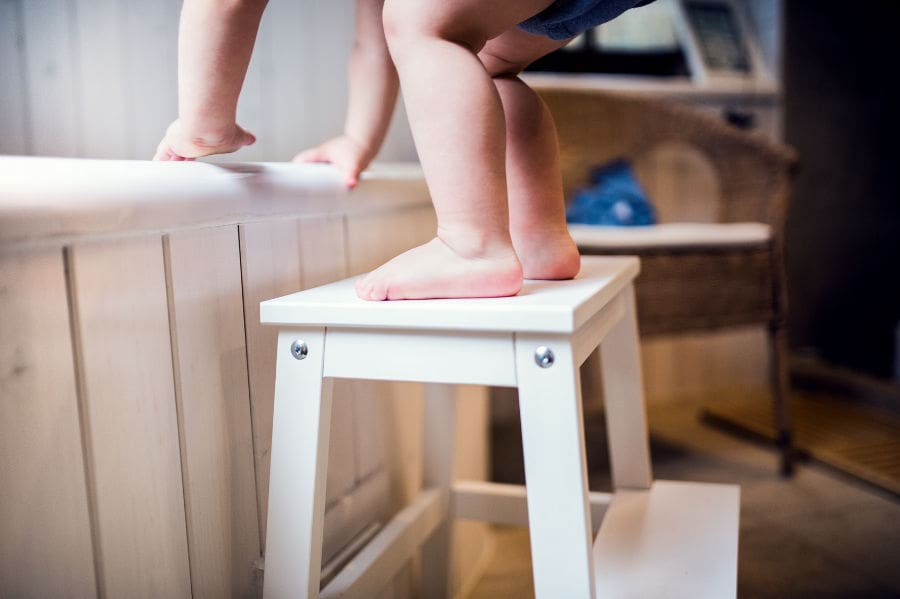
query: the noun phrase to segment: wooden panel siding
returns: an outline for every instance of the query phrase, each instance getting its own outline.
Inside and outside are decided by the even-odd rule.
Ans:
[[[0,255],[0,466],[0,597],[95,597],[97,593],[78,404],[62,252],[56,249],[17,255]]]
[[[433,228],[433,214],[419,169],[413,166],[377,167],[349,194],[329,167],[267,164],[217,165],[0,157],[0,386],[3,414],[0,424],[0,596],[259,597],[267,487],[273,374],[266,370],[276,347],[264,339],[273,329],[259,325],[258,301],[347,276],[350,251],[384,260],[418,241],[418,234],[392,235],[399,227],[419,232]],[[327,494],[324,564],[363,531],[389,517],[390,478],[374,416],[377,389],[367,382],[338,380]],[[368,247],[347,240],[347,221],[362,221],[372,214],[384,229]],[[392,586],[399,597],[411,591],[409,574]],[[394,402],[416,390],[388,388]],[[419,471],[395,474],[418,479]]]
[[[68,266],[73,276],[75,332],[83,382],[89,467],[93,474],[93,492],[97,515],[95,535],[98,547],[101,594],[112,597],[189,597],[191,593],[182,478],[162,244],[158,235],[119,242],[84,243],[73,248]]]
[[[164,239],[172,348],[176,379],[176,398],[180,415],[181,450],[193,598],[246,597],[253,595],[255,580],[251,565],[261,554],[258,524],[252,437],[237,226],[228,226],[172,233]]]

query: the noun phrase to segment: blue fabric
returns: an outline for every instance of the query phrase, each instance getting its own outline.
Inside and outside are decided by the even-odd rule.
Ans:
[[[563,40],[577,35],[589,29],[611,20],[631,8],[649,3],[653,0],[557,0],[543,11],[519,24],[519,28],[529,33],[547,36],[555,40]]]
[[[620,159],[595,168],[591,174],[591,180],[594,185],[578,192],[567,209],[566,222],[597,225],[634,226],[653,225],[656,221],[655,210],[634,176],[628,161]]]

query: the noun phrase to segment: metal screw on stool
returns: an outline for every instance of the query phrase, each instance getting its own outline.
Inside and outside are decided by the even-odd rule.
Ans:
[[[540,346],[536,348],[534,358],[536,364],[542,368],[548,368],[554,364],[555,357],[551,349],[545,346]]]
[[[298,360],[302,360],[306,358],[308,354],[308,347],[306,343],[302,340],[298,339],[293,342],[290,349],[292,354],[294,358]]]

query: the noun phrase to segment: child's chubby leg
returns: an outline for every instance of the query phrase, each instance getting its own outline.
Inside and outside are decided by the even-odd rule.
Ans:
[[[579,251],[567,231],[556,129],[548,109],[540,97],[517,76],[529,63],[567,43],[513,28],[488,42],[478,55],[494,82],[502,101],[506,122],[506,167],[511,238],[523,268],[525,279],[564,279],[574,277],[580,268]]]
[[[514,295],[521,288],[522,270],[510,239],[505,170],[506,131],[501,101],[494,83],[476,54],[491,39],[547,7],[553,0],[514,0],[486,3],[482,0],[386,0],[383,17],[387,41],[398,72],[413,135],[438,218],[438,234],[434,240],[402,254],[357,283],[357,291],[361,298],[374,300],[452,297],[484,297]]]
[[[154,160],[190,160],[207,155],[233,152],[256,141],[254,136],[236,124],[236,112],[239,95],[250,59],[261,18],[266,5],[266,0],[237,0],[229,2],[217,2],[206,0],[185,0],[182,7],[179,30],[178,72],[179,118],[170,125],[154,156]]]

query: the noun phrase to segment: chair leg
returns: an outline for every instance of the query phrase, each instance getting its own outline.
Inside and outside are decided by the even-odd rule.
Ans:
[[[625,313],[622,318],[610,331],[600,345],[603,377],[604,399],[612,477],[614,488],[649,489],[652,483],[652,476],[640,352],[633,285],[630,285],[621,292],[625,305]]]
[[[527,496],[535,595],[539,599],[572,598],[593,598],[595,594],[592,561],[592,541],[585,453],[580,380],[569,338],[550,339],[534,335],[516,335],[515,347]],[[543,367],[535,360],[536,349],[542,347],[549,348],[553,356],[552,363]]]
[[[780,454],[780,473],[787,478],[794,474],[794,452],[792,434],[792,427],[791,401],[789,393],[787,354],[787,337],[785,327],[779,323],[775,323],[769,326],[770,364],[770,384],[773,396],[773,404],[776,429],[776,444]]]
[[[281,331],[278,338],[267,537],[264,579],[264,595],[267,599],[278,598],[318,597],[321,568],[326,479],[332,406],[331,379],[323,379],[325,332],[323,328]],[[296,339],[306,343],[307,352],[299,360],[291,347]]]
[[[456,418],[455,386],[438,384],[430,384],[425,386],[423,487],[438,488],[444,490],[445,506],[444,520],[422,546],[422,597],[441,599],[452,597],[452,569],[453,515],[451,493],[454,475],[454,461]]]

